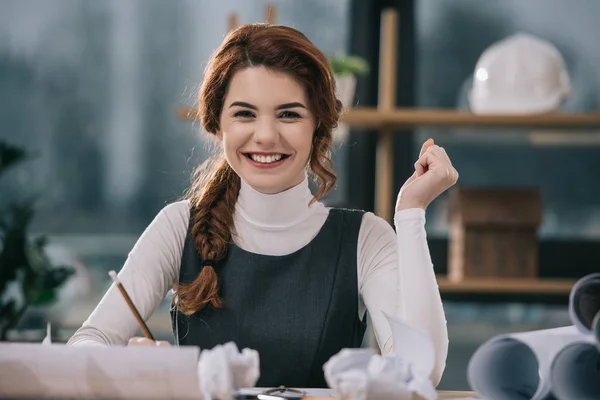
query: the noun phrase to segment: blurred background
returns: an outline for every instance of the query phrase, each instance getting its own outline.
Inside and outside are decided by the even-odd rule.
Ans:
[[[209,55],[228,32],[231,13],[236,13],[240,23],[265,22],[267,5],[273,5],[277,23],[300,29],[329,56],[345,54],[361,57],[370,67],[366,74],[358,74],[351,102],[362,107],[376,107],[379,78],[381,13],[386,7],[398,10],[396,106],[414,110],[426,108],[468,111],[476,64],[486,49],[518,32],[526,33],[553,44],[563,58],[572,89],[560,108],[572,113],[596,113],[600,107],[600,24],[600,3],[593,1],[546,0],[487,2],[472,0],[326,0],[280,1],[234,0],[219,2],[204,0],[0,0],[0,141],[25,151],[31,158],[5,171],[0,178],[0,204],[3,208],[35,197],[35,211],[26,232],[47,236],[46,252],[53,264],[73,265],[76,271],[47,302],[37,298],[7,331],[5,340],[42,340],[46,321],[52,321],[55,340],[66,340],[84,321],[111,282],[107,271],[120,268],[137,238],[162,207],[180,197],[187,186],[190,170],[209,155],[210,145],[196,123],[177,115],[179,107],[194,105],[201,76]],[[548,129],[419,127],[402,129],[394,136],[393,197],[410,174],[422,142],[430,137],[445,148],[460,174],[459,188],[504,188],[507,196],[541,217],[528,222],[535,244],[522,250],[533,258],[533,269],[494,282],[493,271],[479,275],[491,279],[486,286],[461,286],[471,271],[462,264],[462,276],[449,283],[451,274],[452,212],[468,215],[469,203],[453,212],[450,193],[439,197],[427,211],[428,239],[447,314],[450,337],[449,359],[440,389],[468,389],[464,370],[475,348],[497,333],[570,325],[567,313],[568,285],[577,278],[600,269],[600,130],[552,132]],[[374,211],[377,131],[352,127],[336,140],[334,159],[339,181],[326,202]],[[153,316],[149,324],[155,335],[171,341],[167,300]],[[5,257],[0,299],[6,302],[15,289],[8,282]],[[537,196],[533,202],[519,195],[518,188],[534,188]],[[520,289],[502,288],[521,277],[526,285]],[[0,306],[0,319],[6,320],[10,310]],[[9,240],[0,244],[0,252],[7,252]],[[489,247],[489,255],[503,252]],[[456,229],[469,229],[457,222]],[[494,203],[486,211],[494,214]],[[465,241],[455,246],[472,246]]]

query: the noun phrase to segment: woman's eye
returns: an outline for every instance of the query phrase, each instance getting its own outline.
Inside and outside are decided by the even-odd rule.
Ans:
[[[285,111],[280,114],[281,119],[282,118],[289,119],[297,119],[301,117],[298,113],[291,111]]]
[[[243,111],[239,111],[234,114],[234,117],[241,118],[250,118],[254,117],[254,114],[252,112],[245,110],[241,110]]]

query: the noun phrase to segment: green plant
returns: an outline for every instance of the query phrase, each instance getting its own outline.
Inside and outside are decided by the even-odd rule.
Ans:
[[[28,307],[47,305],[55,301],[58,289],[74,274],[74,269],[64,266],[56,266],[51,263],[45,251],[46,240],[43,236],[31,237],[29,231],[35,212],[35,199],[28,199],[15,204],[9,204],[0,210],[0,341],[5,341],[9,330],[15,328]],[[8,144],[0,139],[0,178],[10,169],[28,158],[26,152],[22,149]]]
[[[347,75],[357,75],[355,76],[366,75],[369,71],[369,65],[367,61],[359,56],[349,55],[342,53],[338,53],[328,59],[330,66],[334,75],[342,76]]]

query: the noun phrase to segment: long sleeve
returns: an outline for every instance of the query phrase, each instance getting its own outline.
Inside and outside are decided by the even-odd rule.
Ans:
[[[168,205],[160,212],[142,234],[130,253],[118,276],[144,320],[149,318],[177,280],[182,251],[189,221],[189,204],[183,201]],[[125,345],[130,337],[134,336],[139,327],[137,322],[115,284],[112,284],[90,316],[69,340],[67,345],[98,345],[102,346],[117,345]]]
[[[436,360],[431,378],[436,386],[439,382],[445,367],[448,348],[448,335],[445,315],[426,239],[425,222],[425,211],[420,209],[408,209],[396,213],[394,219],[396,231],[384,220],[371,213],[366,213],[362,222],[358,243],[358,265],[359,291],[370,316],[377,341],[383,354],[389,354],[393,349],[391,330],[383,312],[399,317],[414,326],[428,332],[433,342]]]

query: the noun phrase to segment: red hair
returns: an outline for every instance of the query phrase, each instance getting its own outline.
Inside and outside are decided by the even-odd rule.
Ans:
[[[313,144],[309,164],[309,172],[318,182],[318,189],[312,201],[316,201],[329,192],[335,184],[336,178],[330,156],[332,141],[332,131],[337,125],[342,105],[335,95],[335,82],[326,57],[305,35],[293,28],[266,24],[248,24],[240,27],[229,33],[209,61],[199,95],[199,114],[203,128],[213,135],[219,132],[220,117],[226,92],[232,76],[241,69],[260,66],[288,73],[295,77],[306,89],[311,109],[318,123],[313,139]],[[230,168],[222,153],[199,166],[192,176],[192,183],[186,195],[191,204],[191,234],[197,250],[206,264],[193,282],[178,285],[175,294],[178,300],[178,308],[182,313],[190,315],[208,306],[222,308],[217,275],[213,266],[225,257],[232,237],[234,211],[240,188],[240,177]]]

